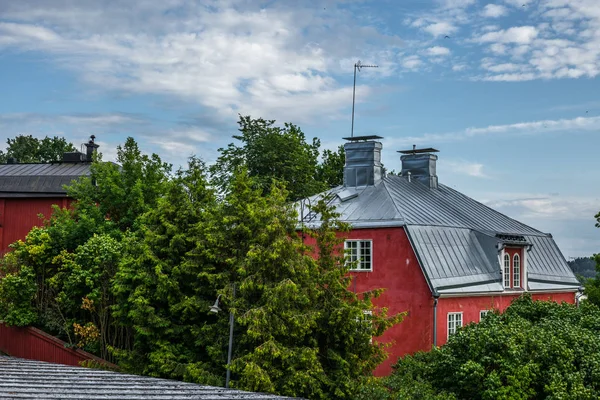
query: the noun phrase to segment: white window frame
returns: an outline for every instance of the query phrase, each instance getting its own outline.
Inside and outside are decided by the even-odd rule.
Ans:
[[[520,257],[518,253],[515,253],[513,257],[513,267],[512,280],[513,288],[521,288],[521,261]]]
[[[503,258],[503,282],[504,288],[511,288],[511,258],[509,254],[508,253],[504,253]]]
[[[447,329],[448,337],[449,337],[457,332],[457,329],[463,326],[463,312],[449,312],[447,315]]]
[[[481,321],[485,316],[491,312],[491,310],[480,310],[480,315],[479,319],[480,323]]]
[[[373,241],[370,239],[349,239],[345,241],[344,246],[347,258],[349,264],[357,262],[350,270],[355,272],[366,271],[373,271]],[[363,254],[363,250],[366,251],[368,250],[368,254]],[[356,245],[356,247],[351,247],[351,243]],[[357,253],[353,253],[355,249]]]

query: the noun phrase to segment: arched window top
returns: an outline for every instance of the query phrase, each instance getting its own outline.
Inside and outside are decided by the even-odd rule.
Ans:
[[[511,284],[511,278],[510,259],[510,255],[505,253],[504,258],[503,279],[503,283],[505,288],[510,288]]]
[[[520,288],[521,286],[521,273],[520,258],[519,254],[514,254],[513,259],[513,287],[516,288]]]

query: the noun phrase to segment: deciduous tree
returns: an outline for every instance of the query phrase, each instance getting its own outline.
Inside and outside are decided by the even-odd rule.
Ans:
[[[36,138],[31,135],[19,135],[14,138],[7,139],[7,147],[6,152],[0,151],[0,163],[6,163],[9,158],[14,158],[21,163],[39,163],[57,161],[61,161],[63,157],[63,152],[71,152],[76,150],[72,143],[67,142],[65,138],[61,138],[57,136],[40,139]]]

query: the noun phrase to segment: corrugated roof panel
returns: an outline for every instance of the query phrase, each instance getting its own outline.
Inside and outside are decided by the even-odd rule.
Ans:
[[[269,394],[255,393],[156,378],[124,374],[108,371],[78,367],[0,356],[0,398],[45,399],[106,399],[139,400],[162,399],[166,400],[191,399],[284,399],[284,397]]]
[[[579,286],[580,285],[551,237],[527,236],[528,241],[532,243],[531,251],[527,252],[527,260],[528,270],[530,274],[530,279],[553,281],[558,281],[568,283]]]
[[[341,215],[340,220],[349,222],[356,228],[372,226],[375,220],[384,227],[386,222],[395,226],[405,225],[413,246],[427,277],[436,283],[434,287],[445,285],[444,279],[451,281],[463,277],[463,284],[473,286],[485,274],[490,274],[501,286],[500,264],[498,260],[498,233],[523,236],[534,246],[528,254],[527,268],[532,279],[566,283],[573,286],[577,281],[553,240],[550,236],[494,210],[442,184],[436,190],[414,180],[410,182],[404,177],[389,175],[378,185],[357,189],[358,196],[342,202],[336,196],[332,201]],[[342,191],[345,187],[337,187],[333,192]],[[318,224],[318,219],[311,222]]]
[[[90,163],[56,163],[54,164],[4,164],[0,165],[0,194],[4,197],[30,195],[28,196],[55,194],[66,195],[66,191],[63,187],[82,176],[90,174]]]
[[[468,285],[482,283],[491,279],[500,279],[495,267],[490,264],[476,238],[469,229],[448,227],[418,226],[406,226],[409,237],[426,273],[430,278],[434,287],[439,287],[455,285]]]

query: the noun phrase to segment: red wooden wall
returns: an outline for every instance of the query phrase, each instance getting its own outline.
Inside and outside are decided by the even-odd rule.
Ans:
[[[115,365],[110,363],[82,350],[65,347],[65,342],[33,327],[10,327],[0,322],[0,351],[11,356],[34,360],[51,362],[68,365],[79,366],[81,362],[91,360],[107,366],[111,368],[119,368]]]
[[[407,311],[408,315],[402,322],[384,333],[375,341],[392,344],[388,349],[389,357],[373,372],[377,376],[389,375],[392,370],[391,366],[402,356],[420,351],[429,351],[433,345],[433,298],[403,227],[393,228],[363,229],[354,230],[347,234],[348,239],[371,239],[373,243],[373,272],[350,272],[355,277],[350,288],[358,293],[368,290],[380,288],[386,289],[383,295],[374,301],[376,306],[387,307],[390,314]],[[463,325],[479,321],[479,311],[493,309],[504,311],[519,294],[506,295],[460,297],[439,299],[437,313],[437,346],[445,344],[447,340],[447,312],[463,312]],[[531,296],[536,300],[550,300],[562,302],[574,303],[574,293],[535,294]],[[308,237],[305,241],[308,245],[315,243]]]
[[[511,294],[509,295],[497,295],[491,296],[440,298],[438,304],[437,313],[438,311],[437,319],[438,323],[437,330],[437,345],[440,346],[447,342],[447,314],[451,312],[463,312],[463,325],[473,322],[479,322],[480,318],[480,311],[485,310],[498,310],[502,312],[506,309],[515,298],[519,297],[520,294]],[[559,303],[563,302],[575,304],[575,295],[572,291],[566,293],[548,293],[532,294],[533,300],[555,301]]]
[[[43,219],[39,218],[39,214],[43,214],[45,218],[50,217],[52,210],[52,205],[56,204],[62,207],[66,207],[70,204],[71,200],[64,197],[57,197],[55,198],[0,198],[0,256],[10,249],[8,245],[20,239],[23,240],[31,229],[35,226],[39,226],[43,225]]]

